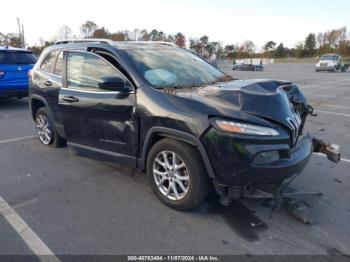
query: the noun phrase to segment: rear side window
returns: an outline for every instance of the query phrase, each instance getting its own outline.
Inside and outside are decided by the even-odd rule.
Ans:
[[[57,57],[58,51],[54,51],[46,55],[46,56],[41,64],[40,69],[43,71],[48,72],[52,72],[53,67]]]
[[[54,72],[55,75],[62,76],[63,64],[63,52],[61,51],[57,58],[55,67]]]
[[[25,51],[0,51],[0,64],[15,65],[22,64],[20,65],[29,64],[35,64],[37,60],[35,55],[33,53]]]
[[[94,91],[102,91],[98,87],[98,83],[103,76],[108,76],[115,75],[120,76],[120,73],[111,65],[101,58],[95,55],[87,53],[79,53],[69,52],[67,60],[67,72],[68,88],[70,88]]]

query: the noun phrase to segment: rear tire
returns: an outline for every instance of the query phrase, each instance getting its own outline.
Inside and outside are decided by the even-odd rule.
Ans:
[[[208,193],[209,183],[209,178],[203,164],[201,157],[198,152],[194,147],[182,142],[167,138],[161,140],[154,145],[149,152],[147,158],[147,173],[149,182],[153,190],[159,199],[169,207],[179,210],[189,210],[199,205],[204,200]]]
[[[35,121],[37,133],[40,141],[43,145],[53,147],[60,147],[65,145],[66,143],[65,139],[62,138],[57,132],[54,127],[53,121],[50,118],[46,108],[44,107],[40,107],[36,113],[35,117]]]

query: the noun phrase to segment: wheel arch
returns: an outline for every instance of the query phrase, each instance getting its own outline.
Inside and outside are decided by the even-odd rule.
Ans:
[[[36,95],[31,95],[29,106],[29,107],[33,120],[35,120],[35,116],[38,109],[42,107],[46,107],[48,110],[49,112],[49,109],[45,100],[45,99],[40,96]],[[50,111],[49,113],[51,113]]]
[[[166,138],[170,138],[184,142],[193,146],[197,149],[200,154],[206,170],[210,178],[214,178],[215,176],[210,162],[204,147],[198,138],[191,134],[186,132],[174,129],[163,127],[152,127],[147,133],[143,145],[142,144],[141,156],[138,160],[138,167],[142,170],[146,170],[146,161],[148,153],[152,146],[161,139]]]

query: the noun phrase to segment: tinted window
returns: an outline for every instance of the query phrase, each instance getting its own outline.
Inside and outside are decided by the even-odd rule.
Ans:
[[[15,64],[35,64],[36,62],[36,58],[34,54],[30,52],[22,51],[0,51],[0,64],[10,64],[8,65]]]
[[[40,67],[41,70],[47,72],[52,72],[52,71],[58,51],[54,51],[50,53],[44,58],[44,59]]]
[[[63,64],[63,53],[62,50],[57,58],[55,67],[54,71],[54,75],[55,74],[59,76],[63,75],[62,74]]]
[[[179,49],[144,49],[142,50],[127,50],[125,51],[127,55],[132,62],[139,73],[149,84],[156,88],[163,88],[168,87],[179,88],[205,85],[232,80],[232,79],[200,58],[190,52]]]
[[[99,91],[98,83],[103,76],[120,75],[118,71],[112,66],[104,60],[96,55],[85,53],[79,53],[69,52],[67,60],[67,72],[68,88],[84,89],[85,90]]]

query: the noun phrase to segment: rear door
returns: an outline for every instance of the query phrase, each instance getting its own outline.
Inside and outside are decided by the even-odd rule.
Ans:
[[[95,54],[89,52],[73,51],[64,51],[65,62],[64,87],[60,90],[59,99],[59,106],[62,114],[66,138],[68,142],[68,146],[78,154],[96,158],[102,160],[117,161],[131,165],[136,165],[136,140],[137,130],[135,116],[135,91],[125,94],[112,91],[105,91],[98,88],[98,83],[103,76],[112,75],[117,75],[122,77],[127,81],[123,74],[105,59]]]
[[[62,134],[62,122],[58,106],[58,99],[59,91],[62,86],[62,79],[63,57],[63,52],[56,48],[55,50],[48,52],[37,67],[37,70],[33,70],[32,75],[32,79],[31,84],[32,86],[31,91],[34,95],[38,95],[46,100],[49,106],[49,111],[52,119],[56,126],[56,128],[60,129],[59,133]]]

